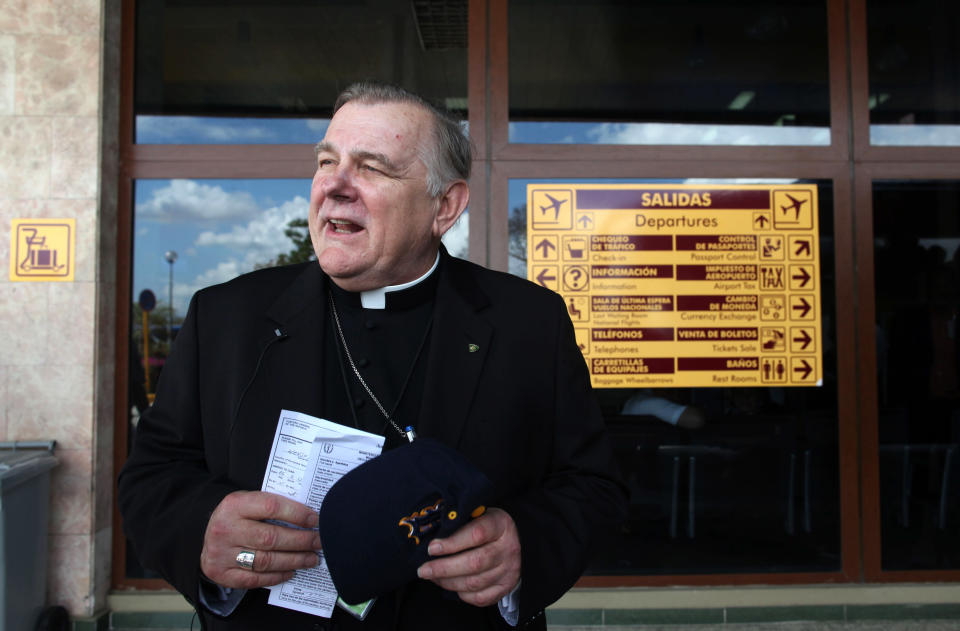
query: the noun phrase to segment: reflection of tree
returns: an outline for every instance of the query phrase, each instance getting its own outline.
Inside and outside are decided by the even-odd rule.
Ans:
[[[526,203],[512,209],[509,215],[508,222],[508,252],[509,256],[525,264],[527,252],[527,210]]]
[[[308,222],[305,218],[295,218],[288,223],[284,233],[292,242],[294,246],[289,252],[279,254],[276,259],[255,265],[255,269],[305,262],[316,259],[309,233]]]

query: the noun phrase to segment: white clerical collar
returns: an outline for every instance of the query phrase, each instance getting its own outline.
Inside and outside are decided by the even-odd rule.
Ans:
[[[436,269],[439,263],[440,257],[439,251],[434,263],[430,269],[424,274],[415,280],[405,283],[362,292],[360,294],[361,304],[363,308],[370,309],[385,309],[386,305],[386,293],[403,290],[414,286],[420,283],[429,277]]]

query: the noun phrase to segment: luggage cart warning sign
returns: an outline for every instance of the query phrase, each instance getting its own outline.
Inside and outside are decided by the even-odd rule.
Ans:
[[[9,272],[11,281],[74,281],[75,241],[76,219],[13,219],[11,229],[11,239]]]

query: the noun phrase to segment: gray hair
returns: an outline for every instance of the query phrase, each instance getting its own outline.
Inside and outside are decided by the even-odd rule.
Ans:
[[[403,103],[418,106],[429,112],[433,121],[433,142],[422,145],[420,149],[420,156],[427,169],[427,193],[433,197],[439,197],[453,181],[469,179],[472,162],[472,152],[470,142],[458,122],[448,113],[441,110],[423,98],[402,88],[388,84],[373,82],[359,82],[351,85],[339,94],[333,110],[334,114],[346,104],[352,101],[367,105],[386,103]]]

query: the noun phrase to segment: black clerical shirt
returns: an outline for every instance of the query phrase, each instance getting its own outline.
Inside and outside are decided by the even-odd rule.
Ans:
[[[417,429],[420,405],[424,392],[432,315],[439,273],[435,270],[427,278],[412,287],[387,293],[385,309],[372,309],[361,306],[361,294],[342,290],[331,281],[330,285],[346,344],[357,370],[370,389],[401,430],[410,425]],[[324,336],[324,348],[337,351],[325,353],[325,374],[330,376],[324,385],[325,419],[385,436],[385,450],[407,441],[386,419],[354,373],[332,316]]]

